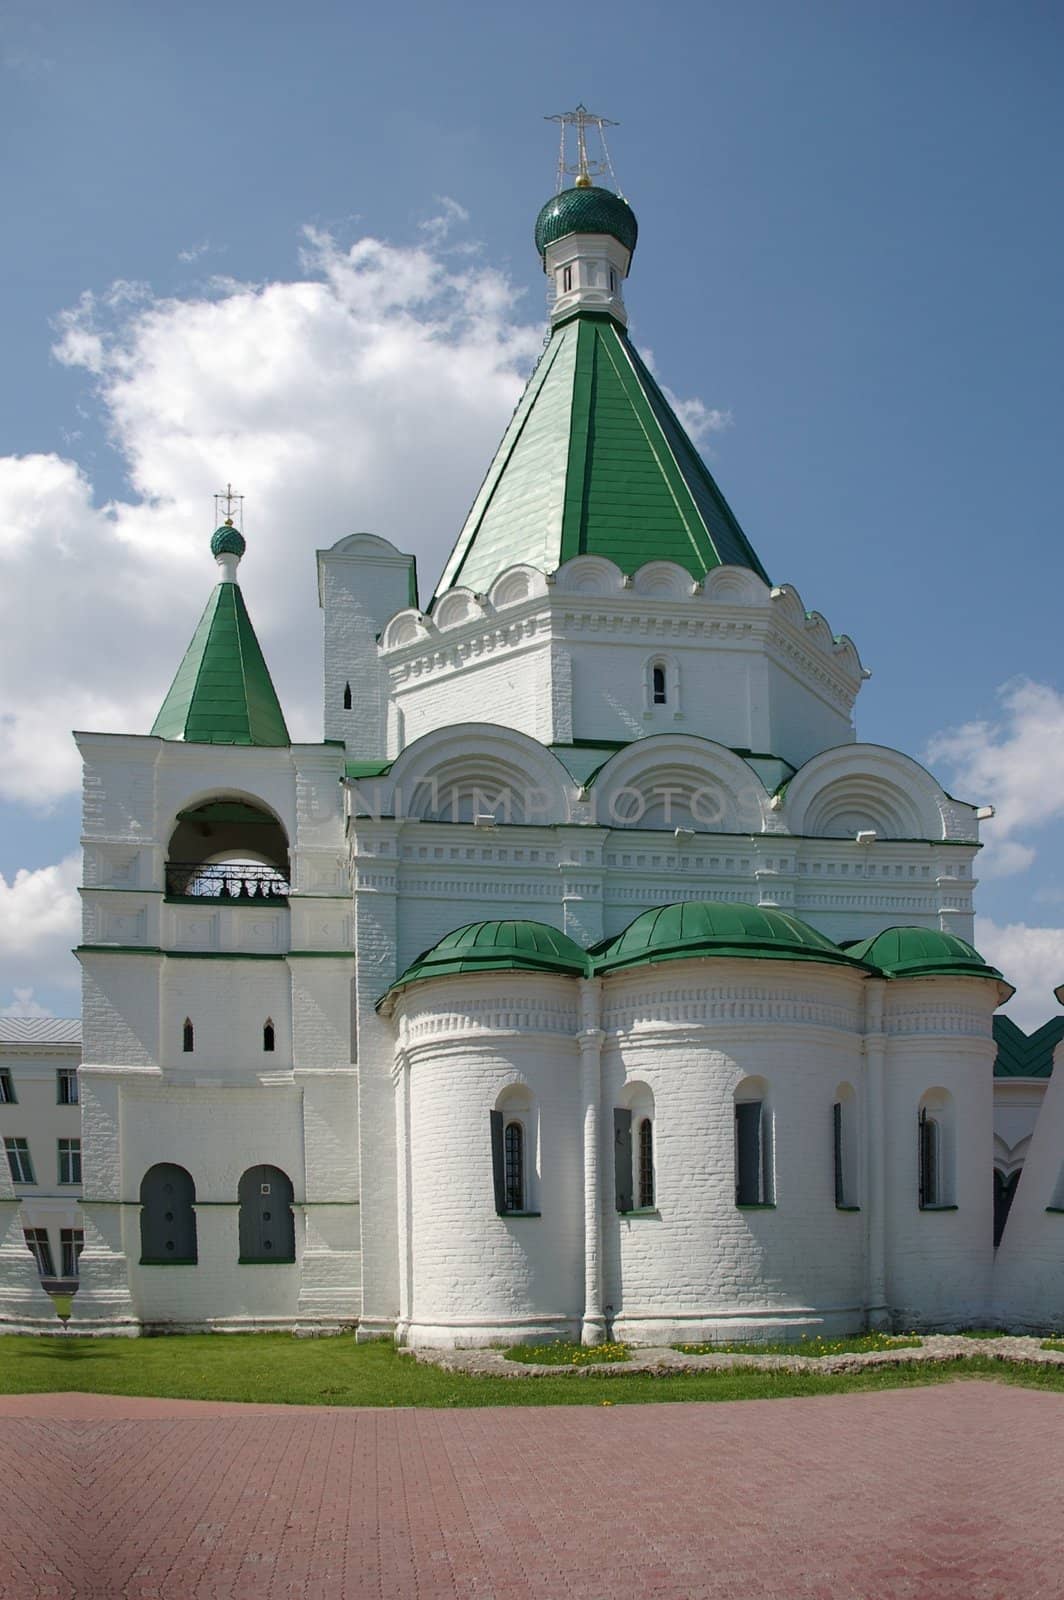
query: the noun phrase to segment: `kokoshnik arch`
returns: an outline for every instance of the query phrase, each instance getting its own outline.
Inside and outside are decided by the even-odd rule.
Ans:
[[[324,631],[323,742],[293,744],[236,578],[245,538],[228,518],[210,542],[221,576],[150,732],[76,735],[85,766],[81,1260],[72,1326],[101,1334],[171,1328],[338,1328],[430,1346],[562,1336],[660,1341],[978,1322],[1064,1324],[1064,1082],[1027,1101],[1023,1047],[995,1123],[994,1011],[1012,991],[971,946],[979,814],[905,753],[857,741],[852,710],[865,673],[856,648],[786,583],[774,583],[627,333],[625,292],[639,233],[630,204],[595,178],[582,154],[574,179],[541,208],[534,241],[554,296],[549,338],[430,599],[421,604],[412,559],[377,534],[351,533],[316,554]],[[7,1329],[53,1325],[27,1250],[13,1168],[0,1170],[0,1318]]]

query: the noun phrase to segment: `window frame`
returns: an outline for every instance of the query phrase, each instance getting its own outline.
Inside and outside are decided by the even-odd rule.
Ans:
[[[0,1067],[0,1105],[10,1105],[18,1103],[12,1070],[7,1067]]]
[[[37,1262],[38,1276],[43,1279],[55,1280],[56,1275],[49,1233],[46,1228],[37,1226],[29,1227],[24,1226],[23,1230],[26,1246]],[[35,1236],[31,1241],[31,1235]],[[37,1237],[43,1235],[43,1239]]]
[[[61,1186],[82,1186],[82,1142],[80,1137],[64,1137],[57,1138],[57,1183]],[[64,1167],[69,1175],[64,1176]]]
[[[80,1092],[77,1068],[61,1067],[56,1069],[56,1083],[57,1105],[70,1106],[80,1105]]]
[[[636,1182],[637,1186],[638,1209],[644,1211],[653,1210],[656,1205],[656,1184],[653,1117],[644,1113],[639,1120]]]
[[[934,1210],[942,1208],[942,1128],[938,1118],[929,1114],[926,1105],[919,1109],[918,1126],[918,1206],[920,1210]]]
[[[80,1277],[79,1260],[84,1248],[84,1229],[74,1228],[60,1228],[60,1239],[61,1263],[62,1268],[61,1277],[65,1279],[74,1279]],[[68,1259],[71,1263],[68,1270]]]
[[[772,1117],[770,1103],[765,1095],[755,1096],[734,1100],[734,1144],[735,1202],[737,1209],[775,1209],[775,1191],[772,1152]],[[753,1142],[743,1126],[752,1122],[748,1111],[755,1108],[757,1113],[756,1132]],[[747,1166],[750,1149],[756,1149],[756,1164],[752,1184]]]
[[[11,1180],[14,1184],[29,1185],[37,1185],[28,1139],[22,1136],[4,1136],[4,1147],[8,1162]],[[20,1172],[28,1173],[28,1177],[15,1174],[17,1165]]]

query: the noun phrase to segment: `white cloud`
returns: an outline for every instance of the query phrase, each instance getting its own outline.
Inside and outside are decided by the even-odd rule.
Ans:
[[[18,988],[14,990],[15,999],[7,1005],[0,1008],[0,1017],[23,1019],[47,1017],[52,1015],[48,1008],[34,998],[35,990],[30,988]]]
[[[1059,1013],[1060,1007],[1054,996],[1053,990],[1064,982],[1064,928],[1034,927],[1021,923],[999,925],[989,918],[977,917],[975,923],[975,944],[985,959],[998,968],[1017,989],[1016,995],[1004,1010],[1020,1026],[1029,1032]]]
[[[193,263],[212,248],[209,240],[204,240],[197,244],[179,251],[177,258],[181,263],[188,264]]]
[[[986,848],[980,861],[981,877],[1004,876],[1026,869],[1035,860],[1036,848],[1026,840],[1013,837],[1064,817],[1064,694],[1050,685],[1016,678],[997,691],[1002,713],[996,718],[974,721],[940,734],[929,744],[927,755],[931,763],[944,763],[949,772],[951,787],[976,803],[993,803],[997,816],[985,828]]]
[[[34,990],[78,989],[80,971],[70,952],[79,939],[80,905],[77,889],[81,873],[81,858],[73,853],[57,864],[32,871],[20,868],[10,882],[0,873],[0,993],[15,993],[15,1007],[9,1005],[3,1014],[24,1016],[46,1014],[32,998]]]

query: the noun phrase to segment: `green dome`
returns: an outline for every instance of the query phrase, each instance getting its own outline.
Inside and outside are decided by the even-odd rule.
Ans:
[[[606,973],[623,968],[664,961],[708,956],[808,961],[856,967],[863,965],[858,955],[842,952],[832,941],[798,918],[775,908],[708,900],[670,904],[643,912],[619,935],[596,946],[592,951],[596,972]]]
[[[463,926],[447,934],[433,947],[419,955],[391,987],[389,994],[412,983],[436,977],[483,972],[524,970],[579,976],[588,975],[590,963],[583,949],[564,933],[539,921],[483,921]]]
[[[976,949],[956,935],[938,930],[914,927],[894,927],[866,940],[848,943],[845,948],[847,954],[877,968],[888,978],[935,976],[967,976],[1004,981],[999,970],[985,962]]]
[[[230,524],[222,524],[213,534],[210,543],[211,554],[217,557],[222,554],[230,554],[242,558],[246,548],[246,543],[240,531]]]
[[[542,258],[547,245],[571,233],[609,234],[633,253],[637,242],[638,228],[635,216],[626,200],[610,190],[592,186],[565,190],[552,197],[541,209],[535,225],[535,243]]]

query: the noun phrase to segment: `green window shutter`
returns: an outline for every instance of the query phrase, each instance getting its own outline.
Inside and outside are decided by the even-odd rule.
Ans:
[[[501,1112],[492,1110],[490,1114],[490,1129],[495,1208],[499,1215],[506,1214],[506,1203],[505,1159],[504,1150],[504,1120]]]
[[[633,1186],[632,1112],[623,1108],[614,1108],[614,1159],[616,1208],[619,1213],[634,1210]]]
[[[757,1205],[763,1200],[762,1177],[763,1140],[762,1135],[762,1103],[758,1101],[738,1102],[735,1107],[736,1131],[736,1203],[740,1205]]]

